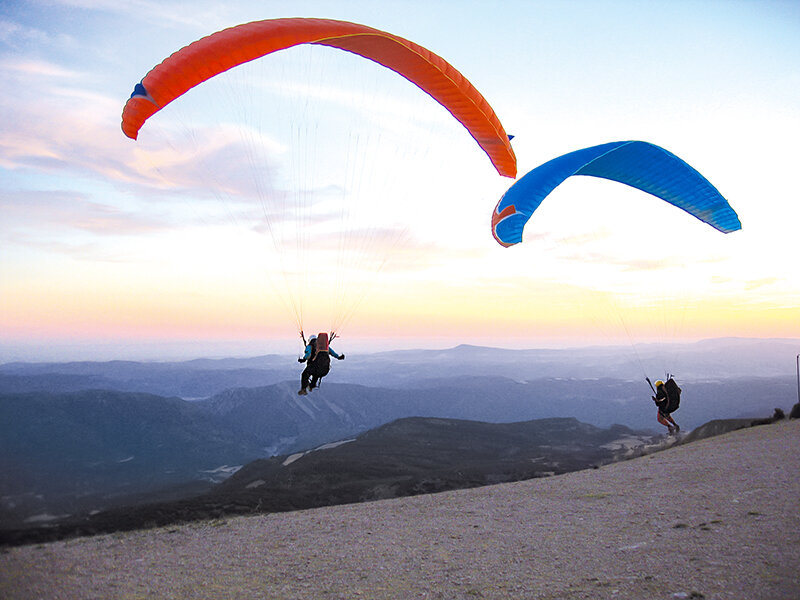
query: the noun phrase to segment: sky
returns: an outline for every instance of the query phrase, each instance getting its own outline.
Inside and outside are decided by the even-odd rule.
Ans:
[[[726,336],[800,338],[796,142],[800,134],[800,3],[789,1],[444,1],[207,1],[7,0],[0,5],[0,114],[0,360],[165,359],[295,352],[301,344],[298,332],[337,329],[339,351],[449,347],[463,343],[518,348],[674,342]],[[691,164],[718,189],[740,216],[743,230],[724,235],[661,201],[623,185],[590,177],[570,178],[550,195],[527,225],[523,243],[506,250],[493,241],[489,225],[492,209],[513,180],[500,176],[466,130],[432,99],[389,70],[335,49],[306,47],[278,53],[200,85],[150,119],[135,142],[121,134],[119,116],[136,82],[171,53],[204,36],[239,23],[285,17],[318,17],[359,22],[414,41],[446,59],[483,94],[513,139],[519,175],[572,150],[613,141],[640,140],[659,145]]]

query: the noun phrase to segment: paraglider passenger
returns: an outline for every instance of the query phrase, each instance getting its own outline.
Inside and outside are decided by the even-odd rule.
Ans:
[[[321,379],[328,374],[330,367],[330,356],[343,361],[345,354],[339,355],[330,347],[327,333],[321,333],[318,335],[311,335],[306,346],[304,356],[297,360],[301,363],[306,362],[306,366],[301,375],[301,388],[298,393],[300,395],[306,395],[310,391],[319,386]]]
[[[671,416],[671,413],[678,409],[679,405],[681,389],[673,379],[670,377],[666,383],[661,380],[655,381],[656,394],[652,398],[658,408],[657,418],[658,422],[667,427],[670,435],[679,432],[680,428]]]

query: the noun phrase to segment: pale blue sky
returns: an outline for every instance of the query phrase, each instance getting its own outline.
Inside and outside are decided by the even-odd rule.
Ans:
[[[800,337],[797,225],[800,215],[796,179],[800,117],[800,2],[751,1],[352,2],[52,1],[5,2],[0,5],[0,72],[5,88],[0,100],[0,334],[0,359],[45,357],[44,347],[65,348],[51,356],[154,356],[168,347],[175,354],[245,353],[285,348],[295,326],[274,306],[259,316],[258,303],[268,304],[269,288],[254,288],[247,261],[225,253],[226,242],[187,226],[181,204],[154,187],[153,174],[176,179],[180,174],[151,152],[142,164],[141,145],[119,132],[120,112],[135,83],[171,52],[211,32],[246,21],[293,16],[312,16],[355,21],[411,39],[446,58],[484,94],[514,139],[520,175],[559,154],[608,141],[638,139],[661,145],[693,165],[714,184],[738,212],[744,230],[725,237],[623,186],[586,178],[568,181],[547,200],[526,231],[526,242],[508,251],[494,245],[488,226],[490,211],[511,180],[500,178],[468,138],[453,142],[455,169],[427,180],[432,197],[458,199],[433,207],[429,222],[446,223],[439,234],[422,224],[409,226],[410,245],[393,250],[398,270],[387,269],[349,325],[352,345],[370,347],[372,338],[391,338],[398,347],[452,345],[463,341],[501,346],[565,345],[610,340],[608,324],[587,326],[586,308],[600,297],[624,314],[630,304],[632,328],[640,326],[638,310],[653,302],[646,292],[678,277],[685,338],[736,335]],[[666,245],[657,236],[657,222],[682,231],[678,243]]]

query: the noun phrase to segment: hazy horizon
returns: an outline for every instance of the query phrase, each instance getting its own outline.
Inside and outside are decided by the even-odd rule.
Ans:
[[[302,343],[299,339],[259,340],[133,340],[126,342],[115,341],[30,343],[0,343],[0,365],[15,362],[102,362],[116,360],[164,362],[179,362],[197,359],[254,358],[266,355],[284,355],[291,357],[302,352]],[[352,355],[404,350],[409,351],[449,350],[463,345],[504,350],[581,350],[592,349],[634,353],[636,349],[649,349],[690,346],[701,342],[724,341],[754,342],[758,341],[795,344],[800,354],[800,338],[719,336],[721,337],[688,340],[627,342],[610,340],[604,344],[595,339],[582,341],[574,340],[504,340],[471,338],[457,339],[350,339],[346,337],[336,340],[332,344],[339,352]]]

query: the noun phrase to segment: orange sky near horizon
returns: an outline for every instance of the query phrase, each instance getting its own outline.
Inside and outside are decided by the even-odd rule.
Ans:
[[[653,305],[627,306],[609,294],[565,285],[545,291],[547,286],[521,295],[519,290],[464,285],[417,289],[411,297],[401,295],[402,289],[374,289],[342,334],[349,345],[371,347],[374,340],[396,339],[399,347],[440,347],[468,343],[501,347],[540,347],[682,342],[717,337],[800,338],[800,308],[790,306],[782,307],[759,301],[744,303],[734,298],[698,299],[685,303],[674,300],[655,300]],[[238,288],[217,287],[208,281],[202,289],[198,286],[189,298],[181,287],[160,290],[158,294],[144,295],[123,285],[59,290],[59,301],[55,306],[51,299],[56,292],[43,287],[3,296],[0,323],[7,344],[16,342],[41,343],[117,343],[168,340],[226,341],[232,348],[234,339],[249,343],[263,339],[285,347],[296,345],[290,314],[280,302],[270,302],[268,295],[242,294]]]

